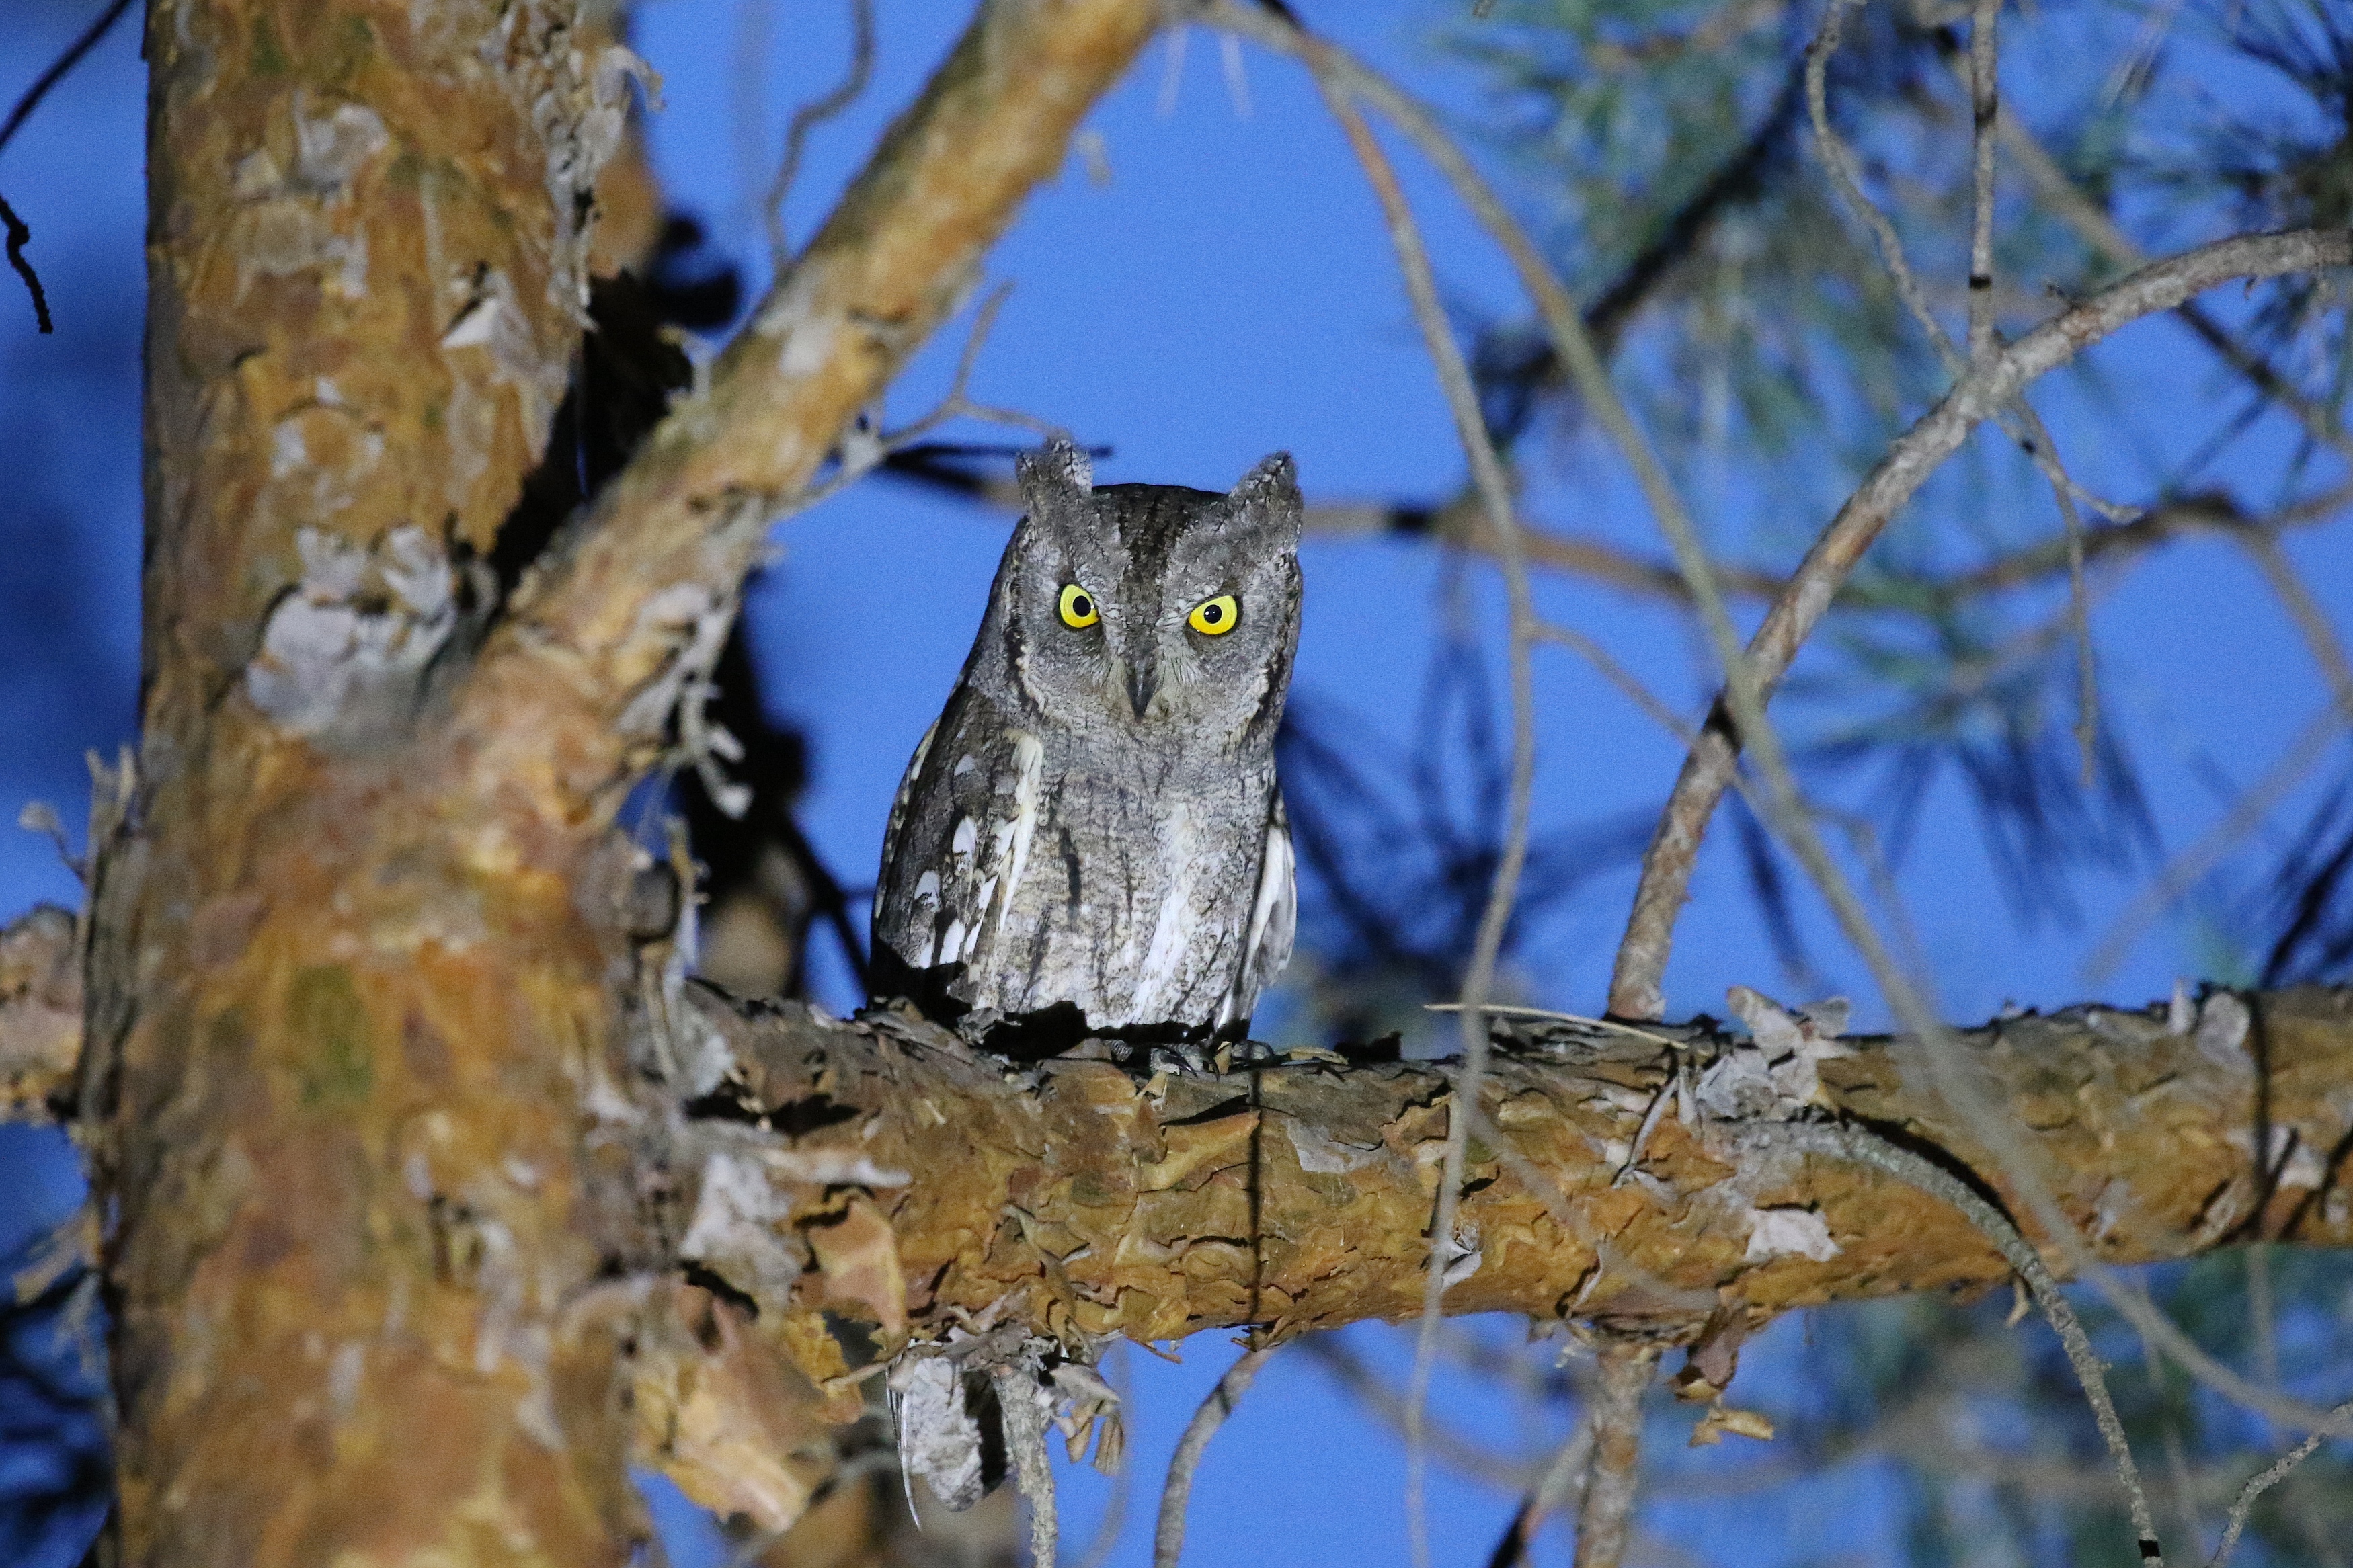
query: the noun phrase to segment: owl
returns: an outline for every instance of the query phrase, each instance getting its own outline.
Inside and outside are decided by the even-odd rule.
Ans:
[[[1293,852],[1275,772],[1274,745],[1293,666],[1303,594],[1297,553],[1303,504],[1288,454],[1268,457],[1225,494],[1154,484],[1094,485],[1086,456],[1060,443],[1018,465],[1026,513],[1008,542],[972,650],[944,710],[914,751],[889,819],[872,914],[876,994],[905,995],[957,1019],[969,1038],[1077,1038],[1081,1033],[1178,1042],[1240,1037],[1260,994],[1289,959],[1295,928]]]

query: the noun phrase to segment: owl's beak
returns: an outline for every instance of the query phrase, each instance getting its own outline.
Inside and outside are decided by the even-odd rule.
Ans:
[[[1130,664],[1126,673],[1126,689],[1137,721],[1144,721],[1157,692],[1158,683],[1153,660],[1147,656]]]

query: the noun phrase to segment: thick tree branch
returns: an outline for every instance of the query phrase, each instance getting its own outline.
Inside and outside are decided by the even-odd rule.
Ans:
[[[706,993],[697,1012],[723,1045],[727,1088],[691,1107],[679,1148],[706,1150],[691,1208],[707,1219],[726,1197],[718,1184],[758,1171],[775,1216],[702,1264],[779,1314],[821,1303],[864,1315],[900,1289],[915,1334],[1011,1298],[1028,1321],[1076,1344],[1112,1333],[1155,1340],[1253,1324],[1276,1338],[1371,1317],[1398,1321],[1419,1313],[1431,1193],[1452,1111],[1444,1064],[1285,1063],[1242,1075],[1173,1073],[1144,1082],[1107,1059],[1060,1058],[1009,1074],[901,1013],[829,1026],[793,1009],[737,1012]],[[1501,1037],[1482,1100],[1501,1150],[1476,1143],[1457,1229],[1477,1258],[1445,1291],[1448,1314],[1495,1310],[1586,1319],[1654,1336],[1698,1331],[1693,1293],[1761,1319],[1797,1306],[1908,1290],[1982,1288],[2007,1280],[2012,1267],[1961,1213],[1867,1168],[1776,1153],[1737,1139],[1738,1121],[1659,1119],[1622,1182],[1636,1132],[1676,1061],[1707,1063],[1734,1042],[1688,1026],[1661,1026],[1684,1051],[1606,1031],[1521,1021]],[[2171,1034],[2163,1006],[2129,1014],[2094,1006],[2005,1021],[1957,1035],[1971,1065],[2038,1152],[2092,1254],[2114,1264],[2184,1258],[2218,1247],[2235,1228],[2304,1246],[2353,1244],[2353,1215],[2340,1167],[2353,1124],[2341,1089],[2353,1076],[2353,991],[2308,989],[2263,996],[2271,1121],[2305,1149],[2255,1215],[2255,1061],[2221,1004],[2209,1027]],[[1905,1040],[1868,1037],[1819,1061],[1820,1106],[1930,1158],[2019,1213],[2002,1174],[1929,1084],[1905,1079]],[[805,1238],[842,1215],[846,1191],[860,1185],[891,1222],[892,1285],[829,1266]],[[1519,1163],[1547,1176],[1584,1223],[1572,1232],[1514,1171]]]
[[[2173,308],[2202,290],[2232,279],[2272,277],[2353,261],[2353,237],[2343,231],[2308,230],[2236,237],[2200,247],[2139,270],[2045,322],[1966,375],[1938,405],[1897,439],[1808,552],[1746,647],[1747,662],[1760,695],[1768,698],[1869,546],[1923,483],[1981,422],[1996,414],[2036,379],[2137,318]],[[1609,1010],[1623,1017],[1656,1018],[1664,1009],[1661,983],[1702,837],[1730,780],[1739,748],[1728,703],[1719,700],[1680,773],[1650,847],[1611,985]]]
[[[560,799],[608,805],[658,739],[678,685],[716,649],[742,579],[756,560],[769,517],[818,471],[846,424],[873,399],[965,292],[986,252],[1032,186],[1055,174],[1077,121],[1141,49],[1159,15],[1152,0],[1008,0],[986,5],[919,101],[900,119],[834,214],[713,369],[707,388],[680,404],[585,517],[526,580],[470,679],[456,726],[493,788],[541,780]]]

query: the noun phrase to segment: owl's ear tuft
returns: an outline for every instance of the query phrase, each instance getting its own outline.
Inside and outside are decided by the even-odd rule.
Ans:
[[[1021,454],[1017,460],[1017,476],[1025,504],[1032,513],[1057,504],[1085,500],[1092,491],[1093,480],[1091,459],[1087,453],[1063,438],[1056,437],[1040,452]]]
[[[1280,517],[1296,518],[1303,508],[1293,457],[1286,451],[1278,451],[1259,461],[1235,486],[1229,495],[1235,502],[1269,510]]]

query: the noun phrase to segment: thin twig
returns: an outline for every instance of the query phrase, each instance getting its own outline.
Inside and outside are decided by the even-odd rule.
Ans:
[[[1654,1376],[1657,1348],[1606,1340],[1598,1348],[1598,1371],[1588,1413],[1591,1449],[1578,1515],[1574,1568],[1617,1568],[1630,1537],[1640,1478],[1644,1396]]]
[[[129,8],[130,0],[112,0],[106,9],[44,70],[18,99],[5,121],[0,121],[0,149],[4,149],[49,91],[81,61]]]
[[[1989,365],[2001,345],[1993,317],[1994,148],[2000,116],[1997,22],[2000,0],[1973,0],[1969,72],[1965,81],[1972,101],[1972,226],[1968,305],[1968,342],[1966,362],[1929,308],[1892,223],[1862,190],[1855,160],[1829,117],[1827,66],[1840,47],[1845,13],[1861,0],[1834,0],[1806,57],[1808,101],[1819,150],[1841,199],[1870,232],[1900,298],[1955,382]],[[2078,715],[2075,731],[2086,786],[2095,772],[2098,700],[2084,575],[2084,527],[2076,501],[2086,500],[2112,521],[2126,521],[2128,514],[2084,492],[2066,473],[2047,427],[2022,394],[1996,416],[2051,484],[2062,514],[2077,651]]]
[[[2207,1568],[2227,1568],[2246,1523],[2253,1505],[2262,1494],[2282,1480],[2315,1451],[2327,1434],[2316,1431],[2266,1468],[2248,1479],[2232,1507],[2223,1536]],[[2353,1418],[2353,1400],[2336,1406],[2330,1415],[2339,1418]]]
[[[1462,987],[1461,1029],[1464,1058],[1454,1076],[1454,1104],[1430,1237],[1430,1254],[1409,1399],[1408,1503],[1409,1534],[1416,1568],[1427,1568],[1426,1455],[1419,1433],[1433,1368],[1436,1332],[1446,1286],[1445,1250],[1451,1246],[1469,1139],[1468,1107],[1477,1106],[1487,1061],[1490,1036],[1481,1009],[1487,998],[1525,859],[1534,775],[1532,643],[1533,605],[1506,476],[1480,407],[1476,388],[1441,302],[1423,242],[1394,170],[1345,89],[1323,66],[1324,49],[1311,42],[1304,55],[1329,110],[1339,122],[1379,200],[1407,289],[1497,540],[1509,606],[1509,658],[1513,742],[1504,839]]]
[[[1071,437],[1066,428],[1018,411],[972,401],[966,391],[979,355],[1014,285],[1008,281],[998,284],[982,302],[962,351],[949,389],[929,412],[905,426],[876,433],[860,429],[843,439],[835,472],[781,504],[777,516],[785,519],[814,508],[882,466],[892,454],[913,447],[952,419],[965,417],[1028,430],[1046,440]]]
[[[2339,740],[2346,721],[2333,701],[2306,722],[2282,755],[2199,840],[2168,863],[2120,913],[2085,963],[2082,972],[2093,984],[2102,982],[2112,973],[2152,921],[2199,883],[2249,834],[2253,831]]]
[[[2348,726],[2353,726],[2353,663],[2338,633],[2274,534],[2267,530],[2241,530],[2235,537],[2255,560],[2270,586],[2295,626],[2325,677],[2342,717]]]
[[[1969,45],[1972,121],[1972,224],[1968,290],[1968,357],[1972,366],[1982,364],[1998,348],[1993,312],[1993,240],[1995,194],[1995,140],[2000,101],[1998,83],[1998,24],[2002,0],[1975,0]],[[1810,89],[1819,74],[1809,61],[1810,100],[1815,97]]]
[[[1538,638],[1565,647],[1578,654],[1606,680],[1686,747],[1695,742],[1696,728],[1679,715],[1593,638],[1577,630],[1549,621],[1540,621],[1535,630]]]
[[[38,331],[46,335],[54,331],[54,324],[41,282],[30,261],[24,254],[24,247],[31,238],[31,231],[4,197],[0,197],[0,229],[5,229],[6,256],[10,265],[25,283],[34,306]]]
[[[1534,1539],[1546,1520],[1567,1502],[1572,1488],[1579,1484],[1594,1447],[1591,1426],[1580,1421],[1570,1437],[1559,1447],[1535,1486],[1527,1493],[1490,1556],[1488,1568],[1518,1568],[1525,1560]]]
[[[2119,268],[2144,266],[2147,254],[2120,228],[2107,212],[2080,191],[2055,158],[2013,112],[2004,107],[1998,124],[2002,147],[2045,203],[2090,247]],[[2207,346],[2262,394],[2288,410],[2316,442],[2353,459],[2353,437],[2332,412],[2308,396],[2234,337],[2201,306],[2193,301],[2179,306],[2175,312]]]
[[[2102,1363],[2072,1308],[2040,1256],[2003,1215],[1948,1172],[1860,1128],[1792,1122],[1751,1124],[1734,1134],[1738,1141],[1798,1149],[1873,1167],[1944,1201],[1968,1217],[1996,1247],[2033,1293],[2058,1336],[2086,1395],[2128,1501],[2141,1560],[2164,1568],[2152,1515],[2124,1429],[2107,1391]]]
[[[785,204],[800,169],[807,139],[813,131],[848,108],[863,93],[871,79],[876,51],[873,0],[850,0],[853,31],[851,59],[844,79],[827,95],[797,110],[789,124],[784,151],[765,202],[765,216],[775,271],[781,278],[791,259],[792,249],[786,221]]]
[[[1690,1049],[1688,1043],[1615,1020],[1530,1006],[1501,1004],[1485,1004],[1478,1010],[1485,1015],[1531,1017],[1568,1022],[1648,1040],[1675,1052]],[[1426,1004],[1423,1010],[1442,1013],[1460,1013],[1465,1009],[1459,1004]]]
[[[1278,1346],[1271,1343],[1243,1352],[1207,1395],[1184,1431],[1172,1456],[1159,1510],[1155,1538],[1154,1568],[1176,1568],[1181,1555],[1190,1488],[1206,1447]]]

